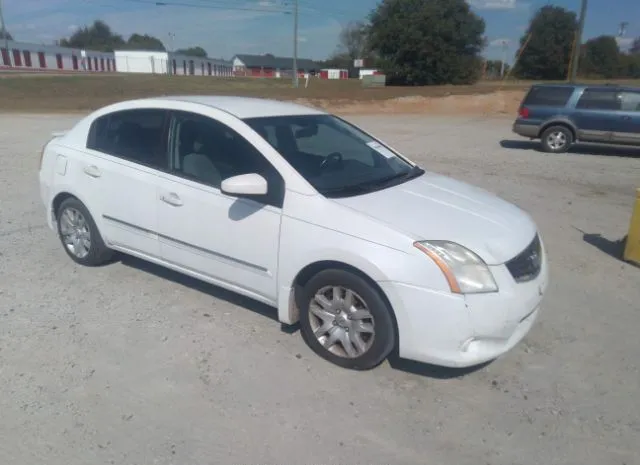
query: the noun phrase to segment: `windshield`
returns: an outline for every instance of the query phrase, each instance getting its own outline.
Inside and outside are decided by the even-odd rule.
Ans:
[[[333,115],[296,115],[245,119],[244,121],[266,140],[317,190],[326,196],[337,197],[357,195],[389,187],[421,175],[425,171],[408,163],[385,146],[354,126]]]

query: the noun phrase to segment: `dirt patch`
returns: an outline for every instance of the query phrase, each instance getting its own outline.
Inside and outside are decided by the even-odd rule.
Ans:
[[[515,114],[524,95],[524,91],[496,91],[488,94],[472,95],[451,95],[443,97],[409,96],[377,101],[320,100],[312,101],[301,99],[296,100],[302,104],[307,104],[337,113],[346,115],[357,114],[369,114],[373,112],[381,114],[426,114],[449,115],[467,115],[478,116],[482,115],[501,116],[511,116]]]
[[[167,95],[235,95],[293,101],[345,114],[358,114],[374,112],[389,113],[433,113],[458,114],[470,112],[474,114],[496,113],[502,111],[511,112],[515,103],[506,103],[510,100],[518,101],[530,84],[509,84],[505,92],[495,83],[483,83],[473,86],[389,87],[381,88],[363,88],[359,80],[334,81],[314,79],[307,88],[293,88],[289,80],[168,76],[106,75],[80,76],[76,75],[62,76],[37,75],[27,76],[4,76],[0,81],[0,111],[11,112],[85,112],[121,100]]]
[[[312,79],[307,87],[293,88],[290,81],[285,79],[225,78],[201,76],[117,75],[41,75],[19,76],[6,74],[0,80],[0,112],[87,112],[108,104],[123,100],[168,95],[230,95],[278,99],[303,103],[345,115],[378,113],[387,114],[419,114],[512,116],[532,82],[482,82],[475,85],[459,86],[396,87],[364,88],[360,80],[332,80]]]

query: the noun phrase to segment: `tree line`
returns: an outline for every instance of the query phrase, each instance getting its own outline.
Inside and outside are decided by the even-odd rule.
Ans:
[[[513,70],[505,63],[504,70],[500,60],[486,60],[481,57],[487,46],[484,20],[473,12],[467,0],[382,0],[365,20],[351,23],[344,28],[339,37],[339,49],[322,65],[349,69],[355,73],[353,59],[365,59],[365,66],[382,69],[387,75],[388,83],[407,85],[451,84],[471,84],[486,76],[500,76],[502,71],[519,79],[542,80],[563,80],[568,78],[578,25],[576,13],[558,6],[546,5],[536,11],[520,41]],[[613,79],[618,78],[640,78],[640,37],[636,38],[627,52],[622,52],[615,36],[603,35],[587,41],[581,45],[578,70],[578,75],[583,78]]]
[[[134,50],[167,51],[166,47],[162,41],[156,37],[146,34],[133,33],[126,41],[121,35],[114,33],[110,27],[104,22],[100,20],[96,20],[90,25],[77,29],[70,37],[61,39],[56,43],[60,46],[64,47],[88,49],[98,51],[112,52],[115,50]],[[200,45],[188,48],[175,50],[174,53],[198,57],[207,57],[207,53]]]
[[[96,20],[91,25],[85,26],[77,29],[71,36],[57,40],[55,44],[62,47],[75,48],[107,52],[112,52],[115,50],[134,50],[167,51],[166,47],[162,41],[156,37],[146,34],[141,34],[135,33],[131,35],[125,40],[122,35],[114,33],[110,27],[104,21]],[[176,53],[190,56],[207,58],[207,53],[200,45],[173,51]],[[0,39],[14,40],[9,32],[5,30],[0,30]]]

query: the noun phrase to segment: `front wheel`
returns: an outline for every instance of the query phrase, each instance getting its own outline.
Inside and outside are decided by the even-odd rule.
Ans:
[[[303,287],[299,301],[301,330],[304,340],[314,352],[323,358],[341,367],[356,370],[365,370],[373,368],[382,362],[389,354],[395,345],[395,329],[390,309],[377,290],[361,277],[342,270],[325,270],[315,276]]]
[[[541,137],[541,144],[543,151],[550,153],[562,153],[567,152],[573,142],[573,135],[570,129],[564,126],[552,126],[544,131]]]

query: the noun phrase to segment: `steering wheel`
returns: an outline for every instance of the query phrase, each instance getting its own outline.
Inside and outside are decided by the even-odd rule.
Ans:
[[[341,153],[337,152],[334,152],[330,154],[322,161],[319,168],[323,169],[332,163],[340,163],[343,161],[343,157]]]

